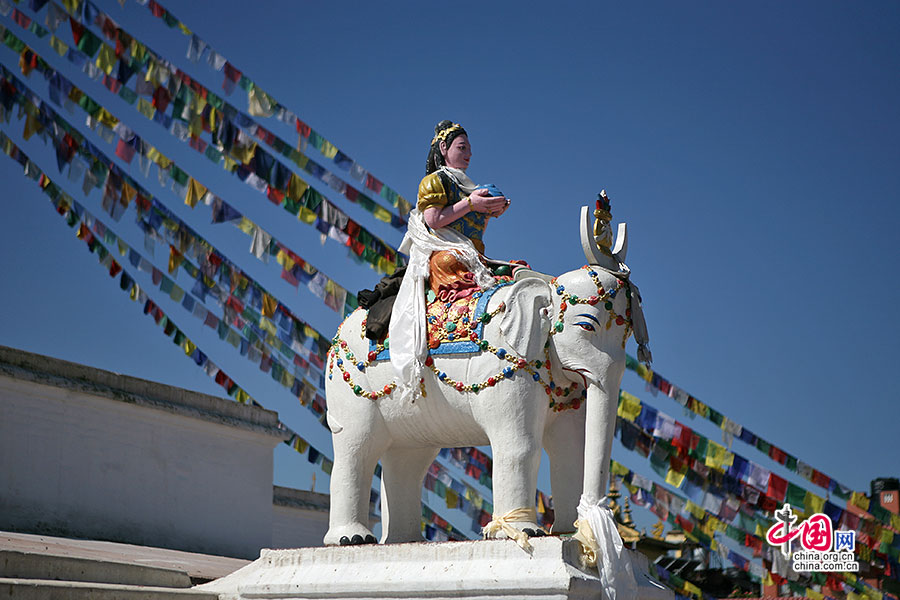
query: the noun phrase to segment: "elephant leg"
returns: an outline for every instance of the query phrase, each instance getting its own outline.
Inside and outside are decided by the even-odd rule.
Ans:
[[[495,520],[520,509],[534,509],[537,478],[541,455],[541,444],[544,422],[544,416],[534,414],[528,415],[526,410],[525,419],[516,423],[503,423],[500,429],[493,431],[487,431],[493,453],[493,516]],[[508,520],[517,529],[539,529],[536,519],[526,518],[513,518]],[[500,531],[493,534],[497,537],[507,537]],[[528,424],[522,429],[523,422]]]
[[[584,467],[584,410],[568,410],[557,415],[553,423],[548,426],[544,438],[544,447],[550,459],[550,473],[554,510],[553,534],[575,532],[574,522],[577,518],[577,507],[582,489],[582,483]]]
[[[329,528],[324,539],[324,545],[339,545],[343,536],[351,540],[357,535],[364,539],[372,534],[369,525],[371,484],[375,466],[388,444],[389,437],[378,415],[366,415],[366,409],[374,413],[374,407],[360,405],[354,420],[342,419],[341,424],[348,425],[332,435],[334,450],[334,464],[330,480],[330,493]],[[329,423],[337,422],[329,412]]]
[[[428,468],[437,456],[440,448],[410,449],[389,448],[382,457],[382,536],[381,543],[394,543],[422,541],[421,529],[422,515],[422,492],[423,480]]]

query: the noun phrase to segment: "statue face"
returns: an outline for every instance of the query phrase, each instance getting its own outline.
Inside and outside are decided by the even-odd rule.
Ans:
[[[449,147],[442,141],[440,145],[441,153],[447,166],[464,170],[468,167],[470,159],[472,154],[468,139],[466,135],[460,135],[455,137]]]

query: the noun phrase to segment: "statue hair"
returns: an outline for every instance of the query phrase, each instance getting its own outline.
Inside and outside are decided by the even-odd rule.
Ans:
[[[440,146],[441,140],[437,140],[431,145],[426,162],[426,175],[431,174],[446,164],[440,150]],[[450,134],[443,140],[448,148],[452,143],[455,138],[461,135],[467,135],[466,129],[460,128]],[[454,123],[449,120],[443,120],[435,126],[435,136],[442,131],[452,126]]]

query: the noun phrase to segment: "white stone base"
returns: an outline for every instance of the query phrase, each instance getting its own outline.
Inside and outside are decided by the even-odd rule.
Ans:
[[[195,588],[219,594],[220,600],[241,600],[254,598],[285,599],[400,599],[423,598],[439,600],[517,598],[540,599],[606,599],[596,570],[582,569],[579,559],[579,545],[575,540],[548,537],[531,539],[534,550],[531,556],[510,540],[374,545],[343,547],[306,548],[288,550],[263,550],[259,559],[228,576]],[[642,555],[634,552],[633,560],[641,592],[639,598],[675,598],[671,591],[646,577],[647,559]]]

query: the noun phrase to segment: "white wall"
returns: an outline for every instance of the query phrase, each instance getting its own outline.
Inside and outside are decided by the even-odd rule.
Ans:
[[[255,559],[260,548],[272,546],[273,517],[272,492],[273,449],[285,436],[277,428],[277,414],[225,400],[0,347],[0,529],[119,541]]]

